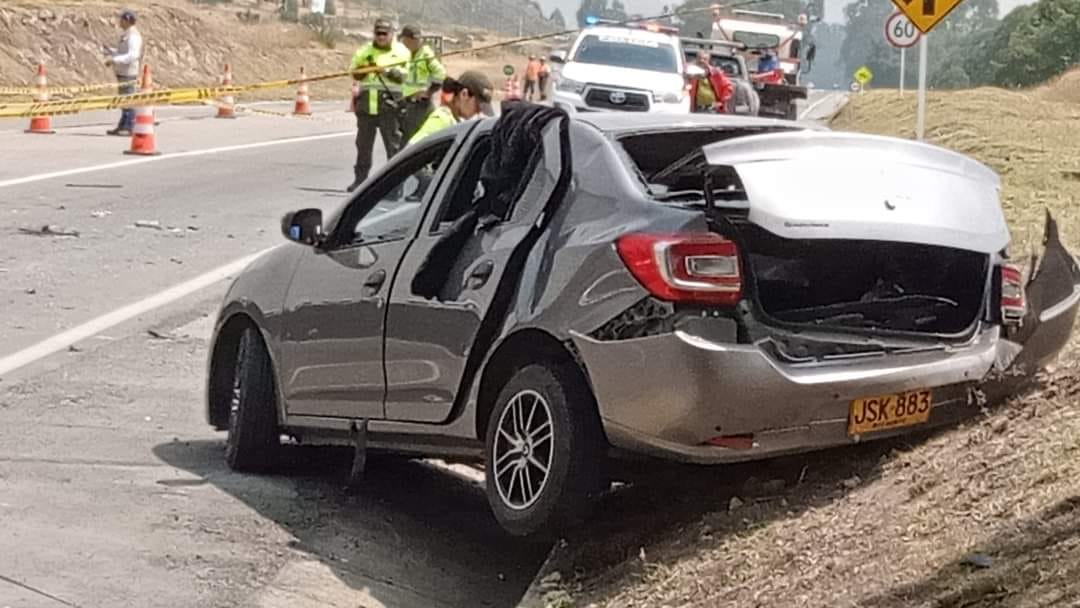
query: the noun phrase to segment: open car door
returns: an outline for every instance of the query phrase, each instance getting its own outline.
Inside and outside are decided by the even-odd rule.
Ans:
[[[391,420],[438,423],[447,419],[501,330],[528,256],[570,183],[568,121],[560,110],[520,104],[516,120],[512,104],[505,104],[503,118],[492,130],[474,132],[470,146],[444,183],[419,236],[406,255],[392,289],[387,316],[385,363],[387,383],[386,417]]]

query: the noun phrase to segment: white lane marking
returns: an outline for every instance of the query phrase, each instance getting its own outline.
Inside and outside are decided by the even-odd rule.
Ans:
[[[279,245],[239,259],[141,300],[115,310],[0,359],[0,377],[69,347],[74,344],[136,317],[171,303],[206,288],[239,272],[258,257],[282,245]]]
[[[843,93],[839,93],[832,92],[825,95],[806,109],[799,118],[799,120],[803,120],[807,118],[814,109],[826,102],[842,94]]]
[[[230,152],[297,143],[349,136],[355,136],[355,130],[325,134],[305,136],[260,142],[195,150],[152,156],[72,169],[40,174],[0,181],[0,188],[8,187],[52,179],[154,162]]]

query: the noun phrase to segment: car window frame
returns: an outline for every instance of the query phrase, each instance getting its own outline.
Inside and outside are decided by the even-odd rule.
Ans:
[[[433,205],[434,216],[427,226],[426,231],[428,235],[440,235],[449,227],[443,219],[452,201],[452,196],[455,195],[476,150],[485,141],[490,142],[493,136],[492,129],[480,129],[469,139],[468,147],[460,152],[460,160],[446,180],[446,186],[440,197],[437,205]]]
[[[346,205],[334,225],[326,250],[335,251],[361,246],[369,246],[414,238],[433,199],[434,193],[439,189],[448,165],[455,155],[455,141],[461,136],[455,133],[441,136],[432,136],[429,141],[421,142],[406,154],[392,160],[379,174],[375,180]],[[422,156],[442,146],[446,146],[446,150],[434,173],[432,181],[424,195],[419,202],[419,210],[415,216],[413,228],[404,236],[393,238],[382,238],[370,240],[354,239],[355,227],[382,201],[382,197],[374,198],[370,193],[379,191],[391,180],[397,179],[403,170]],[[412,175],[415,169],[407,174]]]

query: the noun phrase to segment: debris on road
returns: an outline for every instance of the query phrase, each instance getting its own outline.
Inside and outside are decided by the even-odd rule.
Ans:
[[[76,238],[80,236],[79,231],[74,229],[67,229],[54,225],[45,225],[39,228],[18,228],[19,233],[32,236],[74,237]]]
[[[115,189],[119,189],[124,187],[120,184],[81,184],[67,183],[64,187],[71,188],[92,188]]]
[[[155,339],[162,340],[174,340],[175,338],[173,335],[165,334],[153,329],[148,329],[147,332],[148,335]]]
[[[990,568],[993,564],[993,559],[988,555],[981,553],[973,553],[964,557],[962,561],[963,564],[970,565],[981,569]]]
[[[163,230],[164,228],[160,222],[155,220],[138,220],[133,223],[136,228],[145,228],[159,230]]]
[[[98,218],[98,219],[106,217],[111,215],[111,211],[105,210],[99,210],[91,212],[91,217]]]
[[[24,294],[25,293],[29,295],[35,295],[37,292],[35,288],[28,288],[24,290]]]

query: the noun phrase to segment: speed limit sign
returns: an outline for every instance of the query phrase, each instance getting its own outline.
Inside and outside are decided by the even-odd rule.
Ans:
[[[886,21],[885,28],[885,37],[889,44],[897,48],[909,48],[915,45],[919,40],[921,36],[920,32],[904,14],[898,11],[890,15]]]

